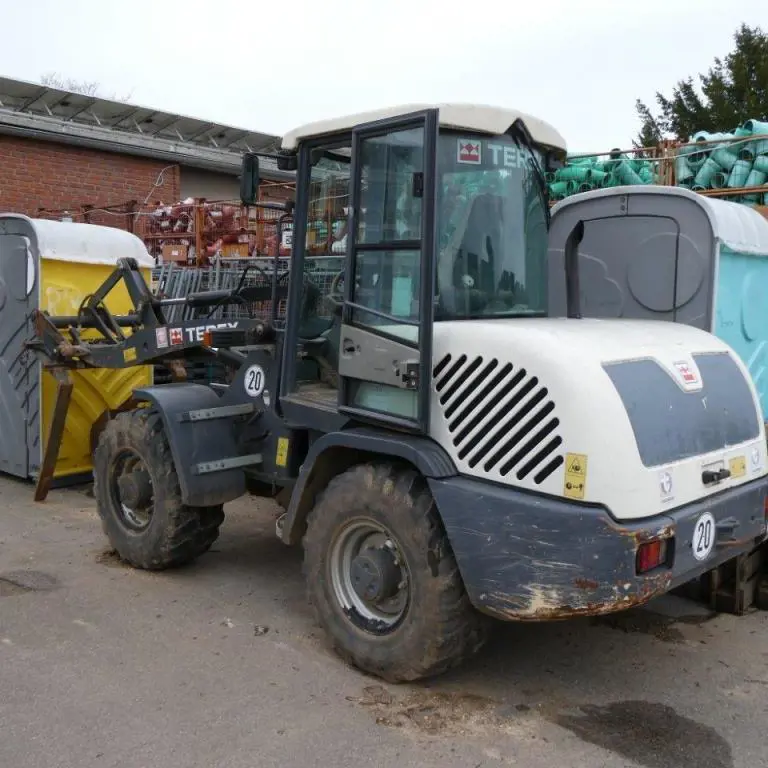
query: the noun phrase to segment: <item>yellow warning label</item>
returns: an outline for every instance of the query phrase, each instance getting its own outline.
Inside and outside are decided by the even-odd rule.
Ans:
[[[729,462],[729,466],[731,477],[736,478],[744,476],[746,473],[746,460],[745,456],[738,456],[730,459]]]
[[[125,362],[131,362],[137,360],[137,351],[134,347],[130,347],[123,350],[123,356]]]
[[[282,437],[278,439],[275,461],[277,467],[286,467],[287,463],[289,444],[288,438]]]
[[[565,461],[565,468],[563,494],[567,497],[578,499],[583,499],[585,495],[587,472],[587,456],[583,454],[567,453]]]

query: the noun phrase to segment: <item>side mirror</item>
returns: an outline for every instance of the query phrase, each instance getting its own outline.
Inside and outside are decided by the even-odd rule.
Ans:
[[[240,196],[241,202],[245,205],[254,205],[258,200],[258,193],[260,182],[258,157],[252,153],[247,153],[243,156],[240,183]]]

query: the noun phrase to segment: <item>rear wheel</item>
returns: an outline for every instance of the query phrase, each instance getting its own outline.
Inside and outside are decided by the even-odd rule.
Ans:
[[[434,504],[423,477],[410,468],[398,469],[388,465],[357,465],[332,480],[310,514],[305,539],[305,568],[309,597],[318,618],[340,656],[360,669],[392,682],[413,680],[438,674],[461,662],[484,645],[488,621],[472,608]]]
[[[105,533],[120,557],[134,567],[151,570],[160,570],[189,562],[209,549],[217,537],[224,515],[222,506],[190,507],[182,504],[178,477],[159,414],[151,409],[141,409],[119,414],[103,429],[94,456],[94,493]]]

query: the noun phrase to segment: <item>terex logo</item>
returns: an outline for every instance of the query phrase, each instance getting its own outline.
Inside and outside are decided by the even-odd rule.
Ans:
[[[507,144],[493,143],[470,139],[457,139],[457,162],[463,164],[480,165],[484,164],[507,169],[529,167],[531,154],[529,150]],[[540,153],[536,152],[536,156],[540,159]]]
[[[203,325],[184,329],[189,342],[202,342],[205,331],[221,328],[236,328],[239,324],[236,322],[224,322],[220,323]]]
[[[457,159],[459,163],[476,164],[481,164],[482,158],[482,151],[480,142],[468,140],[459,139],[457,150],[458,154]]]
[[[701,379],[698,371],[694,363],[685,361],[678,361],[673,363],[673,367],[676,373],[677,378],[679,382],[686,391],[690,391],[700,389],[702,385]]]
[[[238,321],[233,322],[224,322],[184,328],[170,328],[170,341],[171,345],[178,345],[184,343],[184,336],[189,343],[202,342],[205,331],[221,328],[238,328]]]

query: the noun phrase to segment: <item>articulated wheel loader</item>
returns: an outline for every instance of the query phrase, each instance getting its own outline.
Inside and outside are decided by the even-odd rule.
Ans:
[[[73,319],[38,313],[32,347],[61,378],[72,368],[116,367],[216,357],[231,371],[226,384],[175,383],[136,389],[131,402],[109,419],[98,437],[94,457],[95,497],[108,538],[121,557],[136,568],[164,570],[206,552],[218,535],[226,504],[247,492],[276,497],[283,504],[275,529],[285,545],[303,545],[307,590],[319,622],[343,659],[388,681],[415,680],[453,667],[483,646],[492,618],[508,621],[549,621],[617,612],[645,603],[752,549],[765,539],[768,468],[765,432],[756,391],[744,365],[728,345],[704,330],[668,322],[581,318],[578,259],[566,258],[567,316],[547,316],[548,201],[545,175],[565,160],[565,141],[553,126],[510,109],[450,104],[405,106],[313,124],[284,135],[277,167],[297,172],[296,200],[288,206],[294,235],[290,275],[273,275],[272,299],[288,298],[284,326],[260,317],[220,327],[205,320],[166,323],[163,300],[152,295],[133,261],[121,260],[112,283],[126,283],[136,310],[123,317],[110,316],[98,291]],[[199,309],[256,301],[255,288],[193,294],[179,300]],[[309,257],[345,251],[345,266],[324,289],[305,266]],[[242,202],[256,206],[260,156],[243,157]],[[341,212],[337,227],[327,226],[334,212]]]

